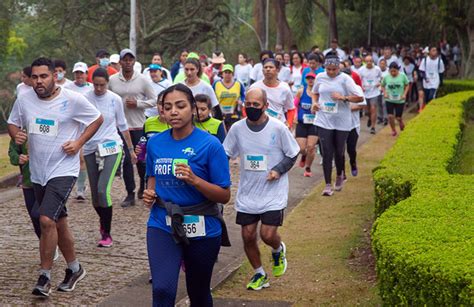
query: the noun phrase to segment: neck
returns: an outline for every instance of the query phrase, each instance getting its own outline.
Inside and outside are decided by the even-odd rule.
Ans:
[[[78,86],[82,86],[86,83],[85,82],[81,82],[75,81],[75,84]]]
[[[173,139],[178,140],[184,139],[185,138],[190,135],[193,131],[194,127],[191,122],[189,124],[180,128],[173,128],[172,131],[172,135]]]
[[[247,119],[247,123],[248,123],[253,126],[261,125],[262,124],[266,122],[268,118],[268,115],[264,112],[260,118],[256,121],[251,121]]]
[[[156,77],[156,79],[152,80],[156,83],[159,83],[162,79],[162,77]]]
[[[59,93],[61,89],[61,87],[55,85],[55,86],[50,95],[46,97],[38,97],[42,100],[44,100],[48,101],[53,99],[58,96]]]
[[[123,71],[123,75],[126,80],[130,80],[133,76],[134,71],[133,70],[131,71]]]
[[[200,79],[196,76],[195,77],[189,78],[187,78],[185,82],[186,82],[187,85],[192,86],[197,85],[195,84],[199,83]]]
[[[279,82],[276,78],[272,78],[270,79],[264,79],[263,82],[265,85],[270,86],[276,86],[280,83]]]
[[[223,83],[227,85],[231,85],[233,83],[233,79],[227,80],[223,79]]]

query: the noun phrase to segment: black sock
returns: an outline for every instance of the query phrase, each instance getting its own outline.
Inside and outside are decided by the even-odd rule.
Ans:
[[[104,228],[101,209],[100,207],[94,207],[94,208],[97,213],[99,217],[100,228],[102,232],[104,229]]]
[[[102,213],[103,227],[104,231],[106,234],[110,234],[111,230],[112,217],[113,213],[112,207],[107,207],[105,208],[101,208]]]

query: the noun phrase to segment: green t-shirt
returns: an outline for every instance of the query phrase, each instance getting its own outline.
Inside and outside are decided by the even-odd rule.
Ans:
[[[174,84],[182,83],[186,78],[186,76],[184,72],[179,72],[181,73],[178,73],[173,81],[173,85]],[[203,72],[200,79],[204,81],[209,84],[210,84],[210,81],[208,76]]]
[[[405,86],[409,84],[409,80],[405,74],[401,72],[394,78],[390,73],[384,77],[382,81],[382,85],[385,89],[389,98],[385,100],[394,103],[403,103],[406,101],[402,98]]]

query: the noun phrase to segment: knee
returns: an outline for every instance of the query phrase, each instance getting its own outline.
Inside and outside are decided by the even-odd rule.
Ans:
[[[260,234],[261,237],[264,242],[268,244],[268,243],[273,241],[275,234],[273,231],[263,230],[262,230]]]
[[[39,219],[40,224],[42,231],[49,231],[55,228],[56,228],[56,222],[47,216],[41,215]]]
[[[313,155],[315,152],[315,146],[308,146],[306,149],[307,154],[309,155]]]
[[[254,244],[258,241],[257,240],[256,232],[250,231],[242,231],[242,238],[245,245],[249,245]]]

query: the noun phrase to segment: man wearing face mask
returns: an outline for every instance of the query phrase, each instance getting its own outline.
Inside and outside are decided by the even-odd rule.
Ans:
[[[111,76],[119,72],[109,64],[111,64],[110,59],[110,54],[107,50],[103,49],[101,49],[97,51],[96,56],[96,64],[89,67],[87,79],[87,83],[88,82],[92,83],[92,77],[95,70],[100,67],[107,69],[108,75]]]
[[[57,59],[58,60],[54,60],[54,68],[56,75],[55,85],[62,87],[66,87],[73,83],[73,82],[65,77],[66,75],[66,69],[67,67],[65,61]]]
[[[228,156],[232,158],[241,157],[239,185],[235,204],[237,213],[236,223],[242,226],[242,235],[245,252],[255,272],[247,287],[248,289],[259,290],[269,286],[268,277],[263,268],[258,246],[257,235],[258,221],[261,221],[260,236],[263,241],[272,248],[273,267],[272,272],[275,277],[283,276],[287,267],[286,248],[277,231],[282,224],[284,211],[287,205],[289,185],[287,173],[295,163],[300,149],[294,137],[284,123],[266,114],[268,107],[267,96],[265,90],[258,88],[251,88],[247,93],[245,100],[247,118],[236,122],[229,131],[223,145]]]

